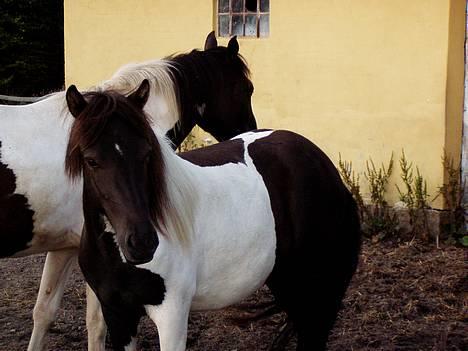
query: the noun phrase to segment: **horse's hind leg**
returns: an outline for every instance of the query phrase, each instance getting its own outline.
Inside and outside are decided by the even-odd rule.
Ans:
[[[333,295],[326,296],[323,294],[317,295],[313,294],[309,298],[317,298],[318,299],[312,308],[303,309],[303,311],[307,311],[307,315],[304,313],[300,313],[295,316],[295,325],[297,332],[297,351],[316,350],[326,350],[327,343],[329,334],[332,329],[338,314],[341,298],[332,292],[330,293]]]
[[[281,326],[280,334],[278,334],[270,347],[269,351],[280,351],[284,350],[294,333],[294,327],[292,321],[288,318],[285,323]]]
[[[326,345],[329,333],[333,325],[337,315],[341,299],[341,295],[339,296],[332,291],[327,290],[328,295],[324,292],[319,293],[316,291],[323,288],[318,279],[314,279],[310,282],[306,284],[305,279],[295,279],[290,276],[284,280],[284,284],[273,285],[269,285],[274,295],[278,298],[278,302],[288,316],[288,326],[291,330],[292,325],[297,333],[297,351],[304,351],[306,350],[321,351],[326,349]],[[277,338],[284,347],[288,340],[281,334]],[[282,348],[273,344],[271,350],[279,350]],[[288,329],[288,336],[293,332]]]
[[[33,312],[34,325],[32,335],[28,347],[28,351],[34,351],[43,350],[45,346],[45,340],[46,334],[50,326],[54,321],[63,296],[66,281],[70,274],[73,261],[77,256],[77,249],[67,249],[65,250],[49,252],[46,259],[41,280],[38,297]]]

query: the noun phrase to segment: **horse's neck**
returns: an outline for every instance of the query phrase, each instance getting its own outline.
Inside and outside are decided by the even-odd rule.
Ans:
[[[151,118],[152,125],[153,129],[158,130],[165,134],[170,130],[176,127],[178,123],[179,119],[178,112],[173,110],[165,98],[160,92],[155,92],[153,88],[152,91],[144,109],[145,111]]]
[[[180,126],[178,132],[179,134],[183,135],[182,141],[190,132],[196,124],[202,113],[201,111],[202,106],[206,106],[209,94],[208,89],[210,78],[208,75],[208,69],[205,67],[198,67],[190,62],[180,58],[174,58],[174,67],[171,68],[173,76],[175,80],[175,85],[178,90],[178,97],[180,109]]]

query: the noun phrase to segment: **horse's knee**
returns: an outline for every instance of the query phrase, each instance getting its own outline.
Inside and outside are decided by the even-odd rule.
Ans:
[[[37,301],[35,306],[33,310],[33,315],[34,327],[39,326],[48,329],[49,326],[55,321],[57,313],[57,308],[55,308],[48,303],[44,303],[41,301]]]
[[[33,322],[34,322],[32,334],[29,343],[28,347],[28,351],[39,351],[45,349],[45,341],[47,332],[49,328],[56,318],[56,311],[52,310],[48,304],[45,304],[38,300],[33,310]]]

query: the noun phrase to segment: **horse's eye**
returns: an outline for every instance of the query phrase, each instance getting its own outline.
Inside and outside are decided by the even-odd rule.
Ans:
[[[86,158],[85,161],[88,166],[92,168],[94,168],[94,169],[99,167],[99,164],[92,158]]]
[[[149,153],[147,153],[144,159],[144,162],[147,163],[149,162],[151,155],[150,151]]]

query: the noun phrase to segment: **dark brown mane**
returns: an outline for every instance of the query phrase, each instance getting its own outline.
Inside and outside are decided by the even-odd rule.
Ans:
[[[88,147],[98,142],[107,125],[118,119],[122,121],[150,144],[152,151],[148,167],[150,188],[148,192],[151,216],[158,229],[162,231],[160,224],[164,224],[163,215],[168,205],[167,189],[166,185],[164,161],[159,143],[150,125],[150,119],[144,112],[133,105],[127,98],[120,94],[112,91],[104,92],[88,92],[83,95],[87,103],[86,107],[75,119],[72,125],[66,153],[65,166],[66,173],[72,180],[78,178],[82,175],[84,163],[82,152]]]

